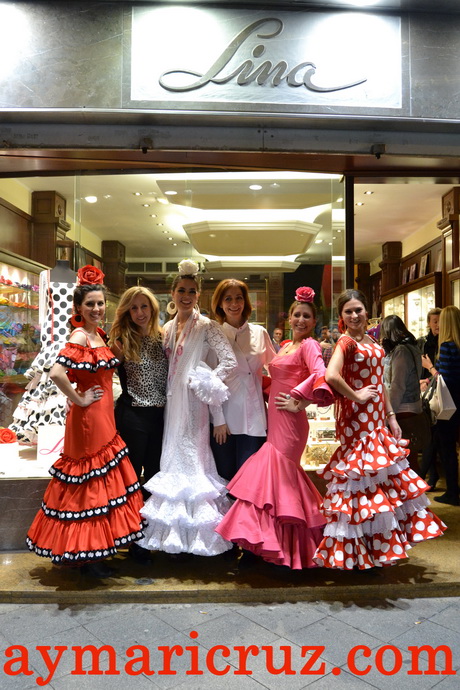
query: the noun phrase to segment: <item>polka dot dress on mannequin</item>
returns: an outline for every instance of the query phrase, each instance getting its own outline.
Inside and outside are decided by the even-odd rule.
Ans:
[[[331,377],[338,373],[333,380],[326,375],[326,379],[339,393],[336,409],[336,435],[340,445],[324,469],[318,472],[328,481],[327,492],[323,502],[322,511],[327,520],[324,537],[315,554],[315,560],[319,566],[349,570],[354,568],[365,569],[393,564],[407,557],[407,551],[418,542],[441,535],[446,527],[428,508],[428,501],[425,495],[428,486],[409,466],[406,458],[409,453],[406,440],[395,438],[400,432],[399,426],[391,421],[389,430],[385,421],[394,418],[394,414],[388,407],[383,384],[383,364],[384,350],[365,333],[365,326],[358,329],[359,317],[350,321],[350,327],[337,343],[337,354],[333,354]]]
[[[41,271],[40,278],[39,318],[41,329],[41,348],[25,375],[30,381],[13,415],[13,421],[10,427],[17,435],[19,441],[24,444],[36,444],[39,427],[49,424],[64,426],[66,414],[66,399],[49,377],[49,372],[68,337],[67,323],[72,313],[73,292],[76,284],[75,272],[69,270],[67,274],[58,274],[57,278],[66,278],[69,282],[53,281],[53,271]]]

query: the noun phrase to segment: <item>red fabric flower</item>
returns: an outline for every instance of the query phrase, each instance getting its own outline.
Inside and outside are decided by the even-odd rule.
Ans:
[[[0,428],[0,444],[6,444],[13,443],[17,441],[17,437],[15,433],[11,430],[7,428]]]
[[[296,290],[295,296],[295,300],[299,302],[304,302],[313,303],[315,297],[315,293],[313,289],[309,287],[301,287]]]
[[[94,266],[90,265],[86,265],[78,270],[77,277],[80,285],[93,284],[103,284],[104,279],[105,275],[101,270]]]

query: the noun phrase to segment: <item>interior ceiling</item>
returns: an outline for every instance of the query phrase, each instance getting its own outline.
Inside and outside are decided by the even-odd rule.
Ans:
[[[343,214],[331,215],[331,208],[338,209],[344,205],[336,200],[341,188],[338,175],[331,179],[321,175],[278,171],[269,173],[253,172],[166,174],[154,173],[41,177],[22,177],[16,179],[31,191],[55,190],[67,199],[67,216],[81,216],[81,224],[103,240],[117,240],[125,245],[128,261],[163,259],[171,261],[199,254],[193,245],[193,233],[190,228],[196,227],[200,240],[200,254],[220,257],[219,244],[227,258],[233,245],[235,256],[256,252],[265,257],[273,253],[281,257],[316,263],[330,260],[331,254],[344,255]],[[421,178],[386,182],[371,178],[355,185],[355,203],[364,202],[362,206],[355,205],[355,261],[372,261],[379,255],[382,243],[386,241],[401,241],[433,220],[441,218],[441,198],[452,186],[450,179],[439,183]],[[302,222],[313,224],[315,241],[306,243],[306,252],[297,256],[300,244],[280,243],[280,235],[287,238],[303,232]],[[258,236],[245,242],[244,235],[250,222],[258,222]],[[260,233],[260,224],[265,221],[275,232]],[[88,203],[84,198],[90,195],[97,196],[97,203]],[[263,189],[250,190],[251,184],[259,184]],[[166,195],[170,191],[177,191],[176,195]]]

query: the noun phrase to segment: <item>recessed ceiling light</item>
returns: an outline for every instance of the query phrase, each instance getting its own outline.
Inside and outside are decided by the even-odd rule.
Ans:
[[[214,233],[210,233],[209,236],[211,238],[215,238],[216,236],[216,234]]]
[[[343,197],[338,197],[336,201],[338,203],[343,202]]]
[[[98,199],[97,196],[90,196],[92,195],[84,197],[86,202],[91,204],[96,203]]]
[[[141,196],[143,194],[140,192],[134,192],[133,195],[137,196]]]
[[[275,182],[270,185],[273,188],[278,188],[281,186],[277,183]]]
[[[178,192],[174,190],[167,190],[169,191],[165,191],[164,194],[170,196],[168,195],[172,196],[177,195]]]
[[[364,204],[364,202],[358,202],[354,205],[359,206],[363,206]]]
[[[166,230],[163,230],[162,232],[163,234],[167,234],[170,232]],[[161,225],[163,224],[159,224],[157,225]]]
[[[262,186],[257,184],[252,184],[254,185],[250,185],[249,188],[250,189],[254,191],[257,191],[262,189]]]
[[[332,246],[332,242],[329,242],[328,245],[331,246]]]
[[[166,238],[170,241],[171,241],[174,239],[171,237]]]
[[[155,214],[150,214],[151,219],[152,218],[156,218],[158,216]]]
[[[110,194],[105,194],[107,195],[103,195],[104,200],[105,199],[107,199],[111,198],[111,195]]]
[[[146,208],[150,207],[150,204],[146,203],[142,204],[142,206]]]
[[[166,204],[165,205],[169,203],[167,199],[162,198],[158,198],[157,201],[162,204]]]
[[[177,243],[173,243],[172,247],[173,246],[177,246]]]
[[[315,244],[319,244],[323,242],[323,240],[321,239],[316,239],[315,242]]]
[[[363,193],[366,195],[372,195],[374,192],[370,190],[368,190]]]

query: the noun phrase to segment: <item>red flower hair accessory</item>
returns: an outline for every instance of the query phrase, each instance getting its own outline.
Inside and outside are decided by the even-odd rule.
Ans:
[[[78,284],[80,285],[103,284],[104,279],[105,275],[101,270],[94,266],[90,265],[86,265],[78,270],[77,274]]]
[[[0,428],[0,444],[5,444],[14,443],[17,441],[17,437],[15,433],[11,430],[7,428]]]
[[[313,289],[309,287],[301,287],[296,290],[295,297],[295,301],[303,303],[313,303],[315,297],[315,293]]]

